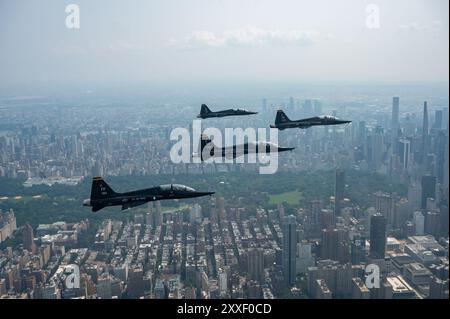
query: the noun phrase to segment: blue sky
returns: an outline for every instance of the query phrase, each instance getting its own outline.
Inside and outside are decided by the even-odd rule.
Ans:
[[[78,83],[143,83],[196,81],[340,81],[448,81],[448,0],[385,0],[381,1],[347,0],[336,1],[326,0],[307,1],[303,0],[168,0],[160,1],[132,0],[128,1],[84,0],[60,1],[0,0],[0,85],[60,85]],[[67,29],[65,25],[66,16],[65,7],[72,2],[80,7],[80,29]],[[366,26],[366,6],[372,3],[380,9],[380,27],[372,30]]]

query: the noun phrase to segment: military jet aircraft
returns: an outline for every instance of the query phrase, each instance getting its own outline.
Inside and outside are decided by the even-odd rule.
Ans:
[[[244,155],[251,154],[265,153],[266,154],[289,151],[296,149],[293,147],[282,147],[276,144],[269,142],[253,142],[236,145],[229,146],[225,147],[220,147],[216,146],[210,138],[204,135],[202,135],[200,143],[200,154],[194,154],[194,156],[200,156],[201,161],[216,157],[220,157],[228,159],[234,159]]]
[[[351,123],[351,121],[338,119],[332,116],[320,116],[303,119],[293,121],[289,119],[285,113],[281,110],[278,109],[274,125],[270,125],[271,128],[276,128],[280,130],[291,128],[297,128],[304,129],[308,128],[312,126],[333,125],[337,125]]]
[[[90,198],[83,201],[83,206],[92,207],[92,211],[95,212],[107,206],[122,206],[122,210],[138,206],[146,203],[152,201],[171,199],[179,199],[199,197],[214,194],[214,192],[197,192],[192,188],[187,186],[176,184],[172,184],[162,185],[150,188],[123,193],[117,193],[100,177],[94,177],[92,181],[91,195]]]
[[[253,112],[243,109],[229,109],[221,111],[214,112],[209,109],[207,105],[203,104],[202,103],[200,114],[196,117],[199,118],[203,119],[210,118],[214,118],[230,116],[235,116],[248,115],[257,114],[257,112]]]

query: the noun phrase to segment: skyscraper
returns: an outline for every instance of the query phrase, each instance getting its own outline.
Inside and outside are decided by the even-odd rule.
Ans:
[[[296,252],[297,242],[296,223],[296,219],[294,215],[290,215],[283,218],[283,255],[282,261],[284,278],[286,285],[290,286],[295,283],[296,275]]]
[[[384,131],[382,126],[377,126],[374,131],[372,137],[371,135],[372,149],[371,153],[372,157],[371,160],[373,168],[378,169],[382,166],[383,162],[383,157],[385,149]]]
[[[304,101],[303,106],[303,116],[308,117],[312,115],[312,110],[313,112],[312,105],[312,101],[308,99]]]
[[[429,131],[428,112],[427,102],[425,100],[423,108],[423,115],[422,134],[422,160],[424,159],[429,150],[428,146],[428,142],[429,136],[428,138]]]
[[[322,259],[326,259],[337,260],[338,250],[338,244],[339,234],[337,229],[324,229],[322,233],[321,253],[321,257]]]
[[[446,143],[445,152],[444,157],[445,157],[444,161],[443,183],[444,188],[447,192],[448,194],[449,184],[449,129],[447,126]]]
[[[387,220],[388,224],[392,225],[394,224],[395,212],[395,206],[397,199],[397,195],[394,193],[384,193],[379,191],[374,194],[373,193],[374,205],[376,211],[380,213],[387,218]]]
[[[154,291],[154,298],[157,299],[164,299],[166,298],[166,294],[164,285],[160,278],[156,279]]]
[[[408,170],[409,166],[411,149],[411,143],[409,140],[405,139],[401,139],[398,143],[398,152],[400,159],[400,164],[401,162],[403,170]]]
[[[318,100],[314,100],[314,113],[318,115],[322,113],[322,106],[320,101]]]
[[[97,297],[103,299],[111,299],[112,297],[111,284],[111,276],[107,274],[104,274],[98,278],[96,288],[97,293]]]
[[[127,288],[127,293],[129,297],[134,298],[138,298],[143,295],[144,290],[143,287],[143,269],[140,267],[136,266],[135,268],[131,269],[130,269]]]
[[[415,235],[424,235],[425,221],[424,215],[419,211],[415,211],[413,214],[413,222],[415,231],[414,232]]]
[[[358,124],[358,143],[361,144],[365,143],[366,139],[366,122],[364,121],[360,121]]]
[[[386,237],[386,232],[387,218],[378,213],[370,217],[370,257],[377,259],[385,259]]]
[[[292,111],[294,110],[295,102],[294,98],[292,97],[290,97],[289,100],[289,110]]]
[[[440,231],[440,223],[439,225],[440,219],[440,214],[436,211],[428,211],[425,215],[425,224],[424,226],[425,234],[428,235],[438,236]]]
[[[445,183],[444,182],[444,176],[445,154],[446,148],[448,141],[448,136],[447,136],[445,131],[441,130],[439,130],[435,136],[434,139],[434,152],[436,156],[435,159],[436,160],[435,165],[435,174],[433,174],[437,177],[437,181],[441,184]]]
[[[256,280],[254,281],[262,282],[264,278],[264,252],[263,248],[250,248],[248,251],[248,269],[249,275],[251,280]]]
[[[396,154],[397,150],[395,149],[397,145],[397,144],[399,125],[399,97],[395,97],[393,98],[392,111],[391,128],[392,140],[392,144],[393,150]]]
[[[340,215],[341,207],[342,202],[344,198],[345,182],[345,171],[341,169],[336,169],[335,176],[335,195],[334,212],[335,216],[339,216]]]
[[[308,241],[303,241],[297,245],[297,265],[296,263],[297,268],[297,272],[303,273],[307,273],[308,267],[313,266],[314,266],[315,262],[315,258],[312,254],[312,244],[307,242]]]
[[[227,271],[223,268],[219,268],[218,273],[219,285],[219,289],[221,294],[224,295],[227,293],[228,289],[228,276]]]
[[[443,114],[443,110],[436,110],[435,113],[435,117],[434,121],[433,128],[437,129],[441,129],[442,127]]]
[[[307,203],[307,205],[305,226],[305,230],[309,236],[316,236],[320,234],[321,228],[321,210],[323,206],[323,204],[321,200],[313,200]]]
[[[421,199],[421,209],[426,209],[427,199],[428,198],[436,198],[436,177],[431,175],[423,175],[421,181],[422,190]]]
[[[443,128],[448,127],[449,121],[448,123],[449,117],[449,111],[448,107],[446,107],[442,109],[442,118],[443,118],[442,122],[442,126]]]
[[[161,207],[161,202],[159,201],[155,201],[155,205],[154,216],[153,214],[154,218],[153,225],[157,227],[157,226],[161,226],[163,222],[162,212]]]
[[[33,229],[31,225],[27,223],[24,227],[23,232],[23,240],[24,248],[28,251],[32,253],[34,253],[34,234]]]
[[[359,235],[358,235],[353,238],[351,245],[351,260],[352,264],[358,264],[365,261],[365,239]]]

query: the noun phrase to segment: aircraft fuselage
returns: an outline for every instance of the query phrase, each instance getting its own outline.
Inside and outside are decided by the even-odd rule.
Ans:
[[[231,109],[227,110],[214,112],[210,112],[206,114],[201,114],[196,117],[204,119],[209,118],[217,118],[231,116],[239,116],[257,114],[257,112],[253,112],[244,110],[240,110]]]
[[[108,206],[122,206],[122,210],[138,206],[146,203],[152,201],[175,199],[182,199],[198,197],[215,194],[212,192],[198,192],[191,188],[183,185],[169,184],[140,190],[123,193],[115,193],[104,198],[91,198],[84,201],[83,206],[92,207],[93,212]]]
[[[315,118],[304,119],[302,120],[283,122],[284,123],[278,123],[274,125],[269,126],[273,128],[279,128],[277,129],[282,130],[290,128],[296,128],[305,129],[314,126],[318,126],[339,125],[344,124],[351,123],[351,121],[341,120],[335,118],[319,117],[313,117]]]
[[[265,153],[267,154],[288,151],[295,149],[294,147],[281,147],[277,145],[263,144],[262,145],[257,143],[253,144],[249,143],[245,143],[245,144],[229,146],[227,147],[218,147],[211,145],[209,151],[207,148],[206,152],[209,156],[209,158],[214,157],[221,157],[229,159],[234,159],[244,155],[251,154]],[[202,159],[205,160],[203,157],[204,152],[202,152]]]

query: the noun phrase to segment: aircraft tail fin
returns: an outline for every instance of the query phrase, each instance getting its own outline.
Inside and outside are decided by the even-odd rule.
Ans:
[[[275,121],[275,125],[283,123],[291,122],[291,121],[288,117],[284,112],[283,110],[278,110],[277,113]]]
[[[91,200],[95,200],[108,198],[113,196],[117,194],[103,179],[102,177],[94,177],[92,181],[91,196]]]
[[[206,104],[202,104],[201,107],[200,115],[201,114],[206,114],[211,113],[211,111]]]
[[[209,158],[209,156],[213,156],[214,154],[214,150],[215,146],[211,139],[206,135],[203,134],[201,137],[200,144],[200,155],[202,162],[205,158],[205,156],[204,155]],[[205,150],[206,146],[208,148]],[[206,151],[206,154],[203,153]]]

